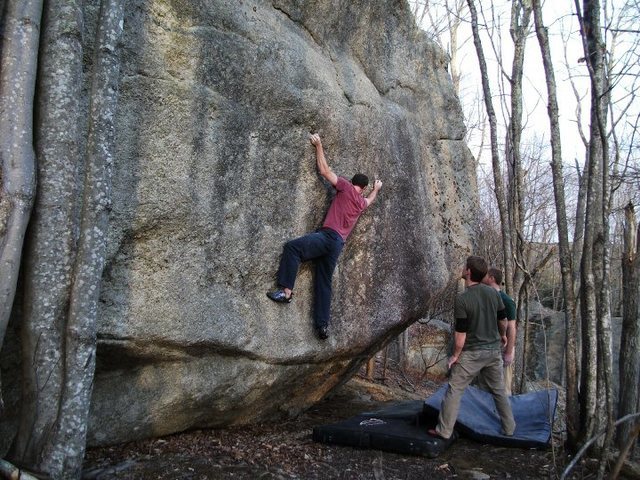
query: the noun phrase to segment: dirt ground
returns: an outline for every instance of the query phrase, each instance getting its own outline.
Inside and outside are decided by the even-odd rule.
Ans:
[[[392,480],[397,479],[534,479],[559,478],[565,462],[557,448],[544,451],[528,449],[492,447],[461,438],[436,459],[315,443],[312,439],[312,427],[341,420],[364,411],[370,411],[401,400],[423,399],[438,387],[437,382],[425,380],[413,383],[405,379],[385,378],[384,384],[367,380],[360,376],[353,379],[326,399],[299,417],[288,421],[222,429],[192,431],[162,438],[134,442],[117,446],[92,449],[87,452],[83,478],[96,480],[117,479],[350,479]],[[595,478],[583,463],[571,478]]]

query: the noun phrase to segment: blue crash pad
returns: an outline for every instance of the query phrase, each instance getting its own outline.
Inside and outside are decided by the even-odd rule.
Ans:
[[[551,438],[553,419],[555,414],[557,399],[557,390],[552,389],[511,396],[510,399],[516,425],[516,430],[511,438],[500,433],[501,427],[499,417],[491,394],[474,386],[469,386],[465,391],[462,398],[455,428],[465,436],[474,440],[490,444],[509,447],[522,447],[545,448],[549,446]],[[433,418],[438,416],[442,400],[449,385],[445,385],[424,401],[424,414]]]

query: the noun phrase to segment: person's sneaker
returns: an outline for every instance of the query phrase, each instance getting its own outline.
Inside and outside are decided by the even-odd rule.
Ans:
[[[271,299],[273,301],[279,303],[290,303],[292,298],[292,295],[288,297],[287,297],[285,292],[281,289],[279,289],[272,292],[267,292],[267,297]]]
[[[427,432],[430,436],[437,438],[441,440],[447,441],[450,439],[445,437],[444,437],[435,429],[428,429]]]
[[[449,438],[446,438],[439,434],[439,432],[435,429],[428,429],[427,434],[440,443],[444,449],[448,448],[449,446],[457,440],[458,436],[457,432],[454,430]]]
[[[323,326],[321,327],[316,327],[316,332],[318,336],[321,340],[324,340],[328,338],[328,330],[327,326]]]

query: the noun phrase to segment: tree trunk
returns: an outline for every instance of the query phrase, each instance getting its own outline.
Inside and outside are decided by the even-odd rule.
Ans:
[[[596,237],[601,234],[599,230],[602,205],[602,181],[601,183],[603,155],[596,117],[597,94],[592,87],[591,98],[592,102],[591,111],[591,131],[589,144],[586,183],[585,225],[581,269],[581,286],[580,290],[582,330],[582,359],[580,400],[581,414],[581,440],[584,441],[593,436],[597,428],[597,419],[596,415],[597,403],[597,315],[596,266],[594,262]],[[589,50],[586,44],[586,28],[591,28],[591,24],[587,27],[581,18],[581,30],[585,47],[585,56]],[[584,4],[584,9],[588,12],[589,4],[588,0]],[[580,15],[580,8],[576,0],[576,9]]]
[[[596,255],[598,259],[597,282],[599,295],[597,313],[598,362],[601,373],[598,388],[598,398],[602,400],[603,405],[600,411],[605,413],[603,420],[606,424],[607,432],[604,439],[601,460],[598,473],[600,478],[604,478],[608,451],[615,437],[614,416],[613,362],[612,358],[613,346],[611,300],[611,256],[610,223],[612,204],[612,196],[609,154],[609,136],[607,132],[607,121],[610,99],[608,75],[604,54],[606,47],[601,35],[600,19],[600,5],[598,1],[592,3],[591,7],[597,15],[591,15],[591,28],[585,31],[589,32],[590,58],[590,71],[592,90],[597,93],[596,112],[596,119],[598,126],[596,133],[600,135],[602,155],[602,203],[600,223],[600,233],[595,244]]]
[[[374,355],[367,361],[366,368],[366,374],[365,374],[367,379],[373,381],[374,379],[375,367],[376,355]]]
[[[38,111],[38,123],[36,127],[36,147],[39,159],[37,199],[30,226],[29,239],[25,253],[24,298],[22,329],[23,375],[23,391],[21,419],[13,453],[20,463],[38,471],[50,472],[48,447],[53,441],[58,419],[64,379],[64,339],[77,237],[77,224],[78,170],[81,164],[80,141],[86,134],[86,122],[81,120],[80,105],[82,86],[82,6],[80,0],[51,0],[47,5],[43,19],[42,39],[42,52],[39,72]]]
[[[528,302],[529,284],[531,280],[527,267],[526,252],[527,248],[524,233],[525,216],[524,195],[524,174],[522,164],[521,146],[523,106],[522,90],[523,70],[526,43],[529,32],[532,8],[529,1],[513,1],[511,10],[510,35],[514,44],[514,50],[510,83],[511,112],[509,121],[505,156],[509,173],[509,213],[512,251],[514,256],[514,268],[511,282],[513,293],[517,293],[517,317],[525,326],[525,338],[528,337],[529,324],[528,317]],[[516,393],[524,391],[524,380],[527,369],[527,355],[522,354],[521,361],[515,363],[516,370],[520,372],[520,381]],[[525,322],[520,320],[526,317]]]
[[[521,351],[514,360],[514,378],[519,378],[512,393],[517,394],[525,391],[525,383],[527,375],[529,351],[530,339],[529,303],[528,300],[528,290],[527,283],[522,283],[517,299],[518,311],[523,313],[518,313],[518,324],[516,345],[522,345],[515,351]]]
[[[396,337],[392,344],[392,359],[400,369],[405,369],[407,365],[408,352],[409,348],[409,337],[408,330],[405,329],[403,332]]]
[[[576,302],[580,301],[577,297],[580,286],[580,272],[577,267],[581,264],[581,258],[583,249],[585,213],[586,205],[586,194],[588,171],[588,153],[581,171],[579,165],[576,165],[576,173],[578,177],[578,194],[576,207],[575,224],[573,239],[572,253],[573,277],[573,292]],[[588,152],[588,143],[586,147]]]
[[[558,232],[559,256],[563,293],[565,304],[564,312],[566,333],[565,339],[566,373],[566,385],[567,437],[568,445],[572,450],[576,450],[580,423],[578,404],[578,351],[576,341],[578,334],[576,311],[573,283],[572,261],[572,254],[568,236],[568,225],[566,215],[566,209],[562,163],[561,140],[555,76],[548,38],[547,30],[543,22],[540,0],[533,0],[534,18],[537,36],[543,61],[548,95],[548,113],[550,124],[550,139],[552,151],[552,159],[551,163]]]
[[[618,409],[618,418],[637,411],[640,400],[640,270],[640,230],[637,225],[633,204],[629,203],[625,209],[624,246],[624,252],[622,260],[623,292],[623,319],[620,352],[619,367],[620,391]],[[617,444],[620,449],[624,447],[633,430],[633,424],[625,423],[619,427],[617,438]]]
[[[122,0],[103,0],[101,5],[90,91],[88,127],[81,204],[75,206],[65,201],[76,197],[73,183],[77,170],[73,156],[83,158],[76,150],[71,150],[68,157],[64,156],[64,142],[72,141],[77,132],[71,125],[67,136],[59,137],[60,144],[40,146],[49,156],[44,168],[51,167],[44,176],[49,180],[42,190],[66,208],[61,212],[47,207],[45,198],[36,218],[35,233],[30,268],[42,275],[30,282],[30,295],[40,298],[42,288],[46,288],[48,275],[57,269],[71,269],[51,294],[56,306],[53,326],[43,332],[40,325],[46,316],[38,302],[29,311],[25,340],[24,363],[33,368],[25,375],[32,378],[29,395],[33,397],[22,415],[16,453],[36,469],[54,478],[79,478],[85,449],[88,415],[95,363],[97,305],[104,263],[108,217],[111,199],[111,174],[119,73],[119,43],[122,31],[123,5]],[[56,116],[69,98],[63,94],[78,91],[81,62],[81,5],[78,1],[65,0],[63,5],[50,4],[51,38],[64,52],[59,53],[71,60],[64,73],[43,70],[43,82],[54,81],[53,75],[59,75],[61,89],[42,101],[54,104],[43,106],[43,114]],[[41,249],[47,239],[58,234],[63,237],[58,244],[58,256],[52,265]],[[42,350],[43,339],[46,345],[59,344],[59,357],[52,360],[51,351]],[[76,253],[72,246],[75,240],[73,218],[80,212]],[[52,386],[44,397],[42,377],[51,373]],[[46,141],[53,132],[43,125],[42,141]],[[34,419],[45,428],[33,428],[29,420]],[[70,100],[69,108],[78,108],[77,104]],[[54,171],[56,167],[64,166],[63,171]]]
[[[78,251],[73,272],[74,282],[72,286],[68,316],[65,332],[65,374],[57,434],[51,449],[52,462],[66,475],[80,476],[85,447],[90,398],[92,389],[95,363],[97,307],[105,258],[108,220],[108,215],[111,205],[111,184],[115,129],[115,118],[120,69],[119,46],[123,25],[124,5],[122,0],[102,0],[89,109],[89,131],[86,152],[84,190]],[[73,455],[69,453],[70,444],[74,446]]]
[[[42,0],[8,0],[4,6],[0,68],[0,180],[2,184],[0,195],[0,349],[3,343],[14,300],[25,234],[35,194],[35,155],[33,149],[33,106],[36,80],[40,26],[43,5]],[[0,412],[3,403],[0,396]]]
[[[524,213],[524,185],[521,150],[522,122],[522,84],[524,57],[531,16],[531,6],[529,1],[512,1],[510,34],[514,44],[514,50],[510,82],[511,90],[511,112],[508,131],[506,160],[509,164],[510,191],[509,214],[511,221],[511,243],[515,258],[515,268],[513,274],[512,285],[513,293],[520,292],[523,282],[527,281],[523,267],[525,263]],[[519,312],[523,311],[519,307]]]
[[[593,271],[593,263],[592,259],[594,254],[593,245],[591,241],[592,233],[591,221],[587,221],[585,225],[585,239],[581,267],[581,287],[580,291],[581,301],[582,342],[581,363],[581,388],[580,392],[581,420],[581,440],[583,441],[591,437],[596,429],[595,415],[596,411],[597,379],[596,322],[596,300],[595,281]]]
[[[82,448],[74,466],[80,471],[83,456],[90,398],[92,389],[95,363],[97,308],[105,259],[108,222],[108,215],[111,208],[111,188],[113,157],[115,146],[115,123],[120,73],[120,41],[123,28],[124,0],[103,0],[101,4],[89,110],[89,131],[86,154],[83,204],[78,252],[74,268],[74,281],[71,293],[69,314],[66,329],[66,381],[62,404],[63,420],[59,432],[56,453],[62,457],[65,444],[74,435]],[[82,432],[77,432],[74,423],[80,419],[83,423]]]
[[[504,268],[505,290],[513,295],[513,287],[512,282],[513,276],[511,238],[511,232],[502,171],[498,154],[499,148],[497,138],[497,119],[493,104],[488,76],[488,71],[478,28],[478,18],[474,0],[467,0],[471,15],[471,23],[475,48],[480,68],[485,106],[487,112],[490,130],[491,152],[495,193],[501,220]]]
[[[583,421],[585,438],[592,435],[598,421],[606,420],[607,430],[603,452],[607,449],[613,436],[613,404],[611,378],[612,367],[611,356],[611,322],[609,281],[610,259],[609,234],[610,188],[608,163],[607,114],[606,106],[608,99],[607,75],[604,59],[605,46],[602,42],[600,20],[600,4],[598,0],[584,0],[582,14],[576,1],[586,62],[591,82],[591,114],[589,148],[588,178],[584,245],[582,263],[582,279],[584,324],[583,335],[583,364],[587,364],[587,372],[583,375],[585,390],[583,401],[584,414]],[[598,400],[602,400],[605,416],[593,417]],[[598,471],[601,478],[604,474],[604,461]],[[593,377],[594,362],[596,371]]]

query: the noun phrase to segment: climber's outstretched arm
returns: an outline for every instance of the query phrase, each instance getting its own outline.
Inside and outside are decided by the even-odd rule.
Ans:
[[[318,169],[320,174],[334,186],[336,186],[338,178],[336,174],[331,170],[327,163],[324,153],[320,137],[318,134],[311,134],[310,139],[311,143],[315,146],[316,152],[316,160]]]

